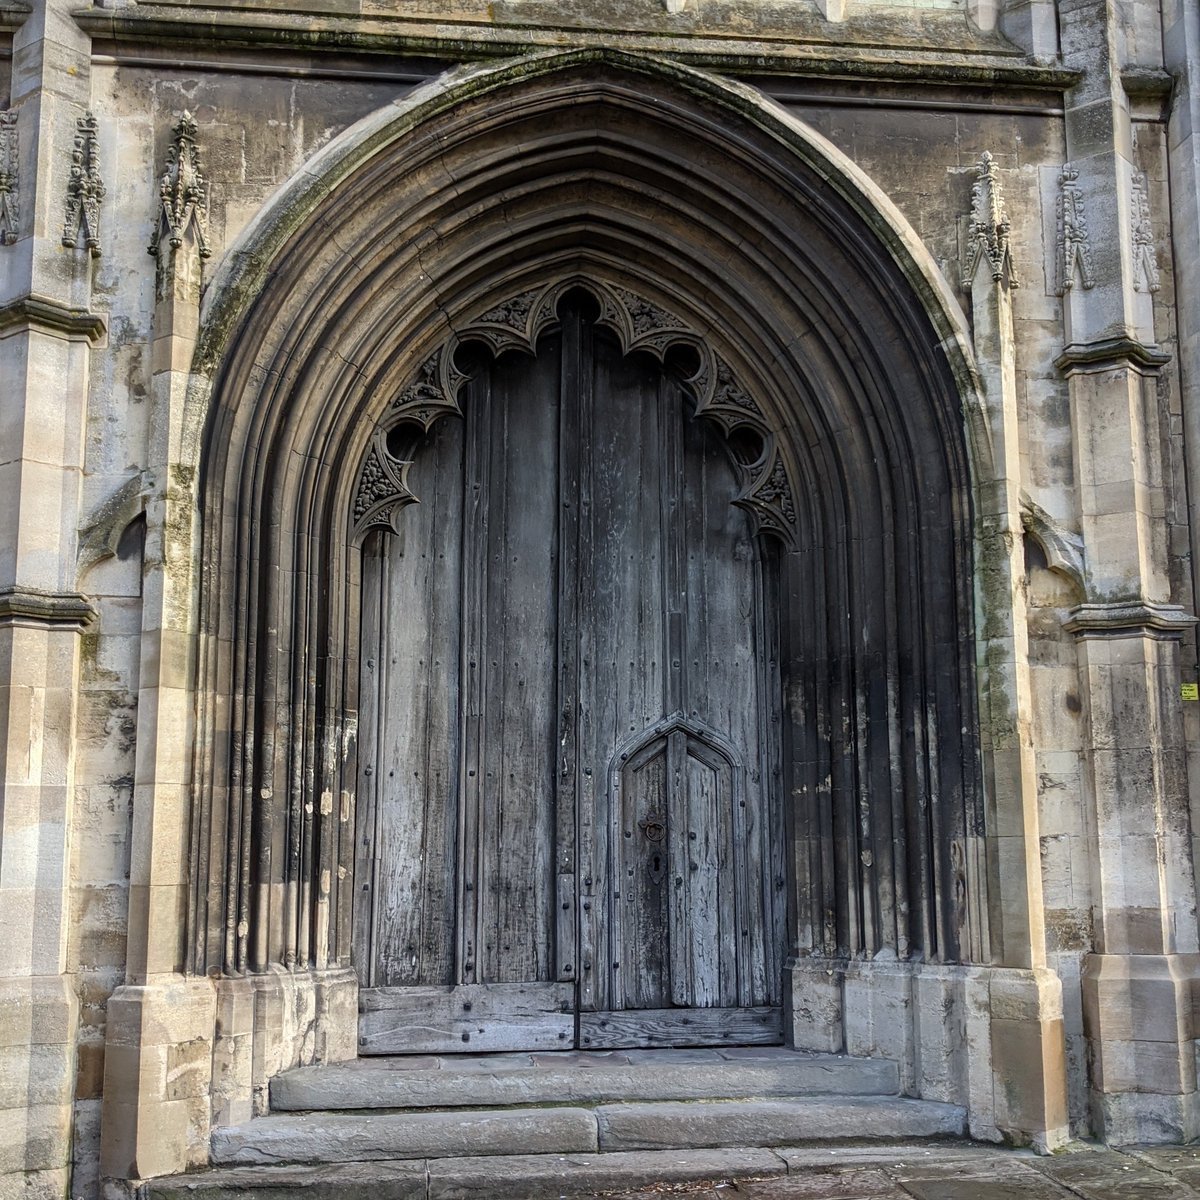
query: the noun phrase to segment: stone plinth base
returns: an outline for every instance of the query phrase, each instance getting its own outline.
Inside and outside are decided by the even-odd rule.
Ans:
[[[1061,982],[1052,971],[971,966],[807,958],[792,962],[786,970],[787,1032],[791,1045],[808,1050],[890,1058],[898,1063],[903,1094],[967,1107],[971,1136],[983,1140],[1005,1140],[1050,1152],[1069,1141]]]
[[[123,1195],[124,1183],[177,1173],[207,1163],[212,1128],[241,1122],[266,1110],[270,1077],[288,1068],[355,1057],[357,1032],[357,980],[350,969],[292,972],[277,967],[263,974],[237,979],[187,979],[179,976],[118,989],[109,1001],[105,1067],[101,1170],[106,1182],[106,1196]]]
[[[1092,955],[1086,958],[1082,977],[1085,1027],[1091,1055],[1091,1113],[1094,1132],[1112,1146],[1158,1142],[1189,1142],[1200,1136],[1200,1107],[1198,1103],[1192,992],[1200,959],[1195,955]]]
[[[23,1197],[64,1196],[70,1161],[72,1107],[74,1092],[78,1004],[67,976],[0,978],[0,1197],[18,1193]]]

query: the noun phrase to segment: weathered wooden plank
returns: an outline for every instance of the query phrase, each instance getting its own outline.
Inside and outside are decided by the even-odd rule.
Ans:
[[[452,982],[454,963],[454,897],[459,746],[459,578],[461,554],[462,427],[459,421],[443,421],[432,429],[408,477],[421,502],[404,510],[399,533],[387,539],[385,600],[382,605],[379,652],[384,719],[380,725],[376,785],[379,808],[379,869],[376,885],[376,982],[387,984]]]
[[[667,736],[667,799],[670,857],[669,863],[671,907],[668,919],[667,939],[670,947],[670,976],[665,998],[673,1005],[688,1007],[696,1005],[696,981],[694,977],[695,940],[704,936],[705,914],[693,913],[691,895],[693,882],[689,865],[688,827],[687,734],[677,730]]]
[[[595,620],[583,618],[597,605],[604,572],[598,568],[595,550],[595,457],[592,451],[594,377],[590,365],[593,354],[592,331],[576,316],[568,314],[563,326],[579,330],[577,337],[564,343],[572,355],[571,369],[579,383],[574,397],[564,396],[564,403],[577,407],[580,438],[578,452],[578,594],[589,599],[589,605],[576,608],[576,627],[571,635],[578,648],[575,695],[563,699],[576,705],[576,762],[573,767],[577,838],[577,875],[579,882],[579,954],[578,1005],[583,1011],[609,1007],[609,943],[608,906],[596,901],[606,892],[605,865],[609,837],[607,780],[600,751],[593,677],[597,653]]]
[[[463,569],[462,584],[462,657],[464,676],[462,695],[457,906],[454,914],[458,923],[456,980],[461,983],[476,982],[480,976],[479,954],[485,918],[480,887],[481,832],[479,819],[484,785],[483,753],[485,700],[490,659],[486,647],[487,592],[489,579],[488,544],[490,521],[491,424],[493,412],[490,372],[482,372],[468,386],[465,413]]]
[[[355,849],[355,876],[359,893],[355,901],[354,932],[355,944],[361,951],[364,965],[363,984],[378,983],[375,951],[375,924],[379,909],[375,902],[376,878],[380,868],[379,849],[377,777],[379,756],[378,733],[383,704],[380,655],[385,635],[380,623],[382,592],[385,576],[386,556],[383,544],[386,534],[376,530],[367,537],[362,556],[360,698],[358,750],[358,804]]]
[[[730,765],[693,741],[688,746],[684,767],[686,796],[687,906],[691,913],[692,939],[690,970],[692,1003],[702,1007],[736,1004],[736,923],[735,892],[737,869],[732,834],[733,802]]]
[[[389,987],[360,990],[359,1053],[364,1055],[410,1053],[440,1053],[561,1049],[573,1046],[575,1034],[574,989],[570,983],[462,985],[451,987]]]
[[[422,983],[455,983],[457,924],[455,912],[461,754],[461,622],[465,432],[461,421],[451,419],[434,428],[438,435],[435,483],[430,496],[431,540],[424,550],[429,560],[427,670],[427,697],[423,749],[426,794],[431,807],[425,818],[421,852],[426,882],[417,949],[423,966]]]
[[[621,898],[616,901],[612,919],[620,930],[617,1005],[627,1009],[656,1008],[670,1002],[671,961],[672,947],[669,922],[670,867],[669,863],[667,759],[665,739],[658,737],[630,757],[621,773],[619,854],[614,855]]]
[[[554,844],[555,833],[557,630],[558,419],[560,374],[557,354],[547,353],[532,361],[514,356],[493,365],[490,509],[486,654],[489,669],[482,726],[486,736],[483,745],[484,785],[480,815],[481,841],[480,884],[486,917],[481,930],[480,982],[517,982],[554,979],[556,942]]]
[[[782,1040],[782,1009],[775,1007],[750,1008],[692,1008],[581,1013],[579,1019],[580,1047],[587,1049],[603,1049],[627,1047],[679,1047],[709,1045],[779,1044]]]
[[[583,322],[569,318],[562,327],[560,356],[558,469],[559,497],[557,620],[556,777],[554,850],[557,883],[555,975],[559,981],[579,979],[580,928],[578,899],[577,840],[580,765],[578,731],[580,579],[581,564],[580,476],[582,465],[582,421],[585,407],[590,418],[590,406],[583,401],[584,388],[590,389],[590,380],[584,381],[582,357]]]
[[[559,981],[571,981],[577,978],[578,918],[577,904],[578,878],[574,873],[561,873],[557,876],[556,907],[556,976]]]

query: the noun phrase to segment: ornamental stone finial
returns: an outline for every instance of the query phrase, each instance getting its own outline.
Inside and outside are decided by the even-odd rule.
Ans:
[[[17,115],[13,110],[0,111],[0,245],[8,245],[17,241],[19,213],[18,183],[19,179],[19,157]]]
[[[1136,291],[1154,293],[1159,290],[1161,282],[1154,242],[1154,235],[1150,212],[1147,178],[1143,171],[1134,171],[1131,183],[1131,213],[1134,287]]]
[[[1062,296],[1073,287],[1077,274],[1084,289],[1091,289],[1095,283],[1090,244],[1090,239],[1082,193],[1078,183],[1079,171],[1070,163],[1065,163],[1060,173],[1056,231],[1057,259],[1056,294]]]
[[[1010,245],[1010,222],[1004,203],[998,169],[991,152],[983,151],[976,168],[977,178],[972,188],[972,204],[967,255],[962,286],[969,289],[981,260],[987,261],[994,281],[1001,282],[1006,275],[1011,288],[1019,287],[1019,279],[1012,259]]]
[[[100,173],[97,120],[90,111],[77,119],[65,210],[62,244],[68,248],[76,247],[81,231],[86,246],[93,257],[101,256],[100,235],[100,202],[106,192]]]
[[[193,234],[200,259],[208,258],[211,253],[207,238],[207,183],[203,176],[197,139],[197,124],[186,109],[173,128],[173,139],[167,153],[165,170],[160,179],[158,217],[148,252],[157,257],[164,242],[173,250],[180,247],[189,233]]]

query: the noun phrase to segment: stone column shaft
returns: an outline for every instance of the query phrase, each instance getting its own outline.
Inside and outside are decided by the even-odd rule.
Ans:
[[[1158,282],[1144,184],[1135,160],[1129,106],[1121,81],[1126,16],[1107,0],[1065,0],[1060,7],[1064,59],[1083,73],[1066,106],[1067,154],[1080,175],[1093,242],[1094,286],[1070,289],[1065,298],[1066,347],[1058,365],[1068,375],[1080,523],[1085,553],[1086,601],[1071,612],[1066,627],[1076,635],[1085,721],[1085,811],[1089,827],[1095,948],[1083,968],[1085,1029],[1090,1041],[1093,1130],[1113,1143],[1194,1138],[1197,1129],[1195,1057],[1192,1040],[1191,992],[1197,937],[1180,701],[1178,638],[1192,618],[1171,602],[1156,377],[1166,358],[1154,345],[1152,293]]]
[[[14,35],[10,108],[16,140],[17,224],[0,250],[0,510],[5,515],[0,540],[0,908],[5,930],[0,940],[0,1038],[10,1095],[22,1095],[21,1109],[0,1110],[0,1193],[7,1195],[10,1183],[38,1195],[67,1194],[78,1005],[68,957],[71,822],[81,634],[94,616],[88,601],[77,593],[77,548],[89,381],[89,346],[104,335],[104,323],[89,312],[92,258],[62,246],[63,215],[77,125],[90,100],[90,42],[71,17],[71,0],[41,0]]]
[[[177,239],[156,236],[157,276],[151,365],[153,406],[146,470],[146,531],[127,953],[127,983],[109,998],[102,1122],[101,1175],[108,1180],[134,1180],[178,1172],[205,1162],[212,1115],[213,1048],[218,995],[213,981],[184,975],[190,840],[190,789],[194,728],[196,510],[192,458],[183,444],[183,416],[199,317],[202,239],[193,228]]]
[[[1017,280],[1008,245],[1009,223],[994,162],[985,154],[974,190],[968,274],[975,348],[987,413],[992,451],[991,479],[980,479],[977,489],[979,560],[985,566],[981,587],[984,705],[981,715],[989,774],[987,785],[989,860],[994,879],[993,946],[1000,962],[978,986],[979,1002],[987,1014],[990,1096],[983,1097],[973,1088],[972,1110],[989,1100],[995,1126],[1003,1135],[1052,1151],[1068,1139],[1065,1042],[1061,981],[1046,965],[1036,768],[1032,737],[1032,701],[1024,577],[1020,439],[1012,297]]]

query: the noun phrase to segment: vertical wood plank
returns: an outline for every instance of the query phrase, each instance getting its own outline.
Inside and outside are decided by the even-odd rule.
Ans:
[[[603,572],[598,570],[596,544],[597,463],[594,451],[594,385],[592,332],[578,312],[568,311],[564,318],[564,331],[570,331],[565,350],[571,355],[570,369],[575,382],[574,396],[563,395],[564,405],[574,402],[578,432],[578,531],[577,594],[588,599],[590,608],[576,608],[576,728],[575,801],[577,808],[580,964],[578,1002],[581,1012],[605,1009],[611,1005],[609,907],[602,901],[606,893],[610,834],[609,783],[600,741],[595,674],[598,651],[593,611],[600,602]]]
[[[670,1003],[671,960],[670,897],[672,882],[668,820],[667,745],[660,737],[628,759],[622,772],[620,791],[620,850],[614,850],[614,866],[621,892],[613,922],[620,931],[617,977],[620,987],[611,1004],[612,1009],[658,1008]]]
[[[437,476],[429,490],[431,538],[424,551],[429,565],[429,634],[425,657],[428,693],[422,751],[428,807],[421,850],[425,884],[417,946],[423,983],[455,982],[457,926],[455,907],[457,892],[457,848],[459,820],[462,658],[461,649],[462,540],[464,491],[463,451],[465,433],[461,421],[452,420],[438,426],[438,452],[433,464]]]
[[[671,1003],[685,1008],[696,1004],[696,989],[693,968],[695,953],[694,938],[704,935],[693,925],[692,894],[688,832],[687,736],[676,730],[667,736],[667,816],[670,844],[671,908],[669,917],[670,979],[669,992]]]
[[[462,427],[459,421],[440,422],[424,440],[409,477],[422,501],[403,512],[399,534],[389,536],[380,655],[385,721],[380,723],[380,754],[375,775],[380,807],[380,856],[385,865],[377,889],[376,959],[380,982],[390,985],[452,982],[454,970],[454,912],[458,790],[460,574],[462,514]]]
[[[468,385],[465,412],[462,604],[462,652],[464,683],[461,698],[461,730],[457,906],[456,979],[466,985],[480,980],[480,949],[485,918],[480,888],[481,860],[480,810],[485,801],[484,784],[485,699],[490,657],[486,649],[489,569],[488,552],[491,513],[490,478],[493,401],[490,372],[482,372]]]
[[[555,739],[558,564],[558,421],[560,374],[558,354],[551,352],[534,359],[512,356],[498,360],[492,369],[492,429],[486,657],[489,673],[484,693],[484,795],[480,813],[482,906],[486,915],[481,928],[481,982],[518,982],[554,979],[556,870],[554,859],[556,767]]]
[[[562,981],[580,978],[580,915],[577,899],[577,846],[581,765],[579,750],[579,671],[581,587],[581,518],[582,424],[585,382],[582,358],[583,321],[577,313],[569,313],[562,327],[560,356],[558,469],[559,473],[559,547],[557,647],[556,742],[555,851],[558,886],[556,921],[556,978]]]
[[[382,689],[380,653],[386,634],[381,625],[381,595],[386,567],[383,532],[373,530],[364,543],[362,555],[360,698],[362,706],[359,725],[358,825],[355,856],[355,877],[359,890],[355,905],[355,942],[362,954],[362,985],[373,986],[378,982],[375,922],[378,910],[375,900],[377,874],[380,868],[379,849],[377,779],[379,719],[382,708]]]

